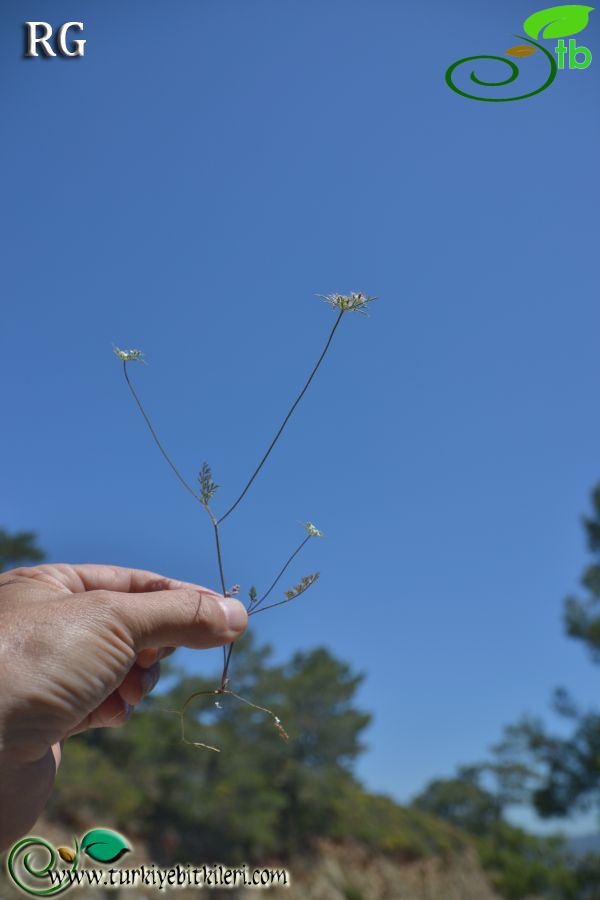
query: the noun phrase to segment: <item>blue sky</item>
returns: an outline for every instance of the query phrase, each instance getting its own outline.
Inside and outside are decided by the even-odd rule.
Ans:
[[[563,637],[560,606],[587,562],[580,520],[599,475],[597,219],[598,68],[560,72],[550,90],[516,103],[475,103],[450,92],[443,79],[447,66],[461,56],[504,52],[536,7],[516,2],[411,4],[388,0],[218,0],[54,2],[4,0],[1,21],[3,319],[0,340],[4,384],[1,525],[36,530],[51,560],[104,562],[143,567],[217,586],[210,530],[152,446],[122,382],[110,344],[142,347],[150,364],[132,373],[164,441],[190,479],[204,459],[211,463],[224,505],[240,489],[319,352],[334,315],[314,294],[359,289],[380,297],[369,319],[347,318],[319,377],[244,505],[224,527],[226,565],[233,582],[265,584],[300,537],[298,521],[313,519],[328,539],[312,546],[294,574],[320,569],[323,580],[304,600],[255,620],[261,638],[273,644],[275,660],[320,643],[367,675],[358,700],[375,715],[358,773],[370,787],[406,801],[430,779],[483,756],[505,725],[526,712],[543,714],[553,687],[563,683],[584,703],[596,702],[599,677],[581,648]],[[49,18],[54,23],[84,20],[87,55],[79,60],[24,60],[23,21]],[[194,671],[216,670],[220,656],[183,651],[180,658]],[[594,12],[578,41],[596,52],[599,32]],[[540,55],[521,64],[531,84],[545,64]]]

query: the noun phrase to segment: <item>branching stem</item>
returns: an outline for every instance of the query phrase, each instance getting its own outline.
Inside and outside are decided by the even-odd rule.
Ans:
[[[183,476],[164,448],[144,407],[129,377],[125,355],[120,351],[116,352],[123,361],[123,372],[128,387],[157,447],[179,481],[188,493],[206,509],[213,526],[220,582],[223,595],[227,594],[226,582],[224,572],[219,527],[233,512],[244,498],[269,457],[294,412],[310,386],[328,351],[336,331],[347,309],[338,306],[339,312],[320,355],[303,387],[291,406],[269,446],[238,497],[221,517],[217,518],[210,508],[207,497],[203,494],[199,496]],[[182,739],[187,743],[192,743],[218,752],[218,748],[198,742],[189,742],[185,737],[184,717],[187,706],[195,698],[201,695],[216,695],[229,694],[238,700],[273,717],[277,728],[282,736],[288,738],[279,721],[272,711],[251,702],[228,689],[228,673],[234,642],[223,648],[223,669],[219,688],[212,691],[198,691],[190,695],[179,712],[182,726]],[[270,586],[262,596],[248,607],[248,616],[267,610],[291,601],[304,592],[310,584],[286,599],[257,609],[270,595],[287,569],[311,537],[310,532],[287,560]],[[128,355],[130,359],[137,359],[141,357],[138,351],[131,351]]]
[[[337,318],[332,328],[323,350],[319,358],[297,398],[292,405],[275,436],[261,460],[238,497],[228,510],[220,517],[219,524],[226,520],[243,499],[270,455],[290,418],[306,392],[325,357],[338,327],[344,314],[344,310],[340,310]]]
[[[295,558],[302,550],[311,538],[311,534],[308,534],[301,543],[290,556],[266,592],[254,603],[249,606],[249,613],[253,612],[267,599],[274,589],[289,566]]]
[[[127,362],[123,361],[123,368],[124,376],[129,389],[144,419],[153,439],[161,453],[180,482],[183,486],[197,501],[202,502],[193,489],[179,471],[165,450],[139,397],[129,377],[127,369]]]
[[[302,594],[312,586],[312,584],[310,584],[300,590],[293,596],[277,602],[268,605],[259,609],[254,608],[250,610],[248,614],[249,616],[254,615],[287,603],[291,602],[295,599]]]

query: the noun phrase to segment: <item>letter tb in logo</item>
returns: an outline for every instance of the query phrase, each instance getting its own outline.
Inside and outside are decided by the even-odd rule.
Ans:
[[[41,56],[50,57],[61,56],[71,58],[84,56],[86,39],[80,39],[72,40],[70,46],[67,43],[68,32],[72,29],[80,32],[83,31],[83,22],[67,22],[60,26],[56,32],[55,47],[52,46],[53,27],[48,23],[40,21],[25,22],[25,30],[26,42],[25,57],[30,58]]]
[[[564,70],[567,61],[570,70],[580,70],[588,68],[592,61],[592,53],[587,47],[579,45],[572,36],[580,33],[587,27],[589,15],[595,8],[576,4],[568,4],[544,9],[530,15],[523,24],[524,35],[512,34],[526,43],[513,46],[504,51],[504,56],[481,54],[465,57],[451,64],[446,71],[446,83],[456,93],[469,99],[486,102],[507,102],[529,98],[541,93],[553,83],[559,70]],[[497,96],[485,90],[501,88],[515,81],[521,72],[516,64],[505,56],[528,58],[539,52],[545,57],[551,69],[542,85],[515,96]],[[478,77],[474,68],[470,70],[470,84],[463,75],[471,68],[462,65],[489,59],[501,63],[510,71],[506,78],[492,81]],[[557,46],[550,48],[540,43],[540,39],[553,39],[559,38]],[[463,80],[455,81],[455,71],[462,66]],[[472,84],[482,87],[484,92],[472,93]],[[567,46],[563,37],[569,37]]]

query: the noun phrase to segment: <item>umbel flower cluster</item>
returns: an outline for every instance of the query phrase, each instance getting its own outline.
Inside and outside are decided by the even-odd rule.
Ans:
[[[115,354],[121,361],[126,362],[139,361],[144,362],[144,355],[142,351],[137,349],[123,350],[115,346],[114,345],[113,350]]]
[[[367,310],[368,306],[378,298],[369,296],[360,292],[347,295],[337,294],[319,295],[325,302],[343,312],[357,312],[363,315],[368,315]]]
[[[230,516],[245,497],[273,450],[296,408],[304,396],[330,348],[334,335],[343,317],[349,313],[367,314],[367,308],[377,299],[361,292],[354,293],[317,295],[339,312],[330,331],[324,348],[300,392],[292,404],[270,444],[234,502],[219,516],[214,512],[211,504],[220,486],[213,481],[212,470],[207,462],[202,463],[197,480],[198,487],[194,487],[182,474],[166,451],[131,380],[128,370],[128,363],[145,361],[143,352],[138,349],[126,350],[113,346],[114,353],[123,364],[123,374],[128,387],[157,447],[183,487],[206,511],[212,525],[221,589],[224,596],[236,595],[240,589],[238,583],[228,589],[224,571],[220,529],[225,520]],[[306,535],[290,555],[268,588],[261,595],[255,586],[249,587],[247,609],[249,616],[289,602],[297,598],[315,584],[319,577],[319,572],[305,575],[291,588],[283,592],[281,599],[264,604],[271,595],[288,569],[310,540],[323,537],[323,533],[310,520],[303,524]],[[219,686],[214,691],[193,693],[186,701],[179,713],[182,721],[182,739],[194,746],[215,750],[219,749],[196,741],[186,741],[184,725],[184,713],[189,703],[201,694],[222,695],[226,694],[271,716],[280,735],[287,739],[287,735],[272,711],[251,702],[233,692],[229,686],[229,670],[234,644],[223,648],[223,668]],[[222,708],[217,700],[217,708]]]

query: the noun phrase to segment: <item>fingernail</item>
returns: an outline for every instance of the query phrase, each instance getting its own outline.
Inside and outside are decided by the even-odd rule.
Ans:
[[[229,629],[235,631],[241,631],[247,626],[247,613],[245,608],[241,602],[231,598],[219,599],[220,605],[225,614]]]
[[[142,689],[145,694],[150,692],[153,689],[157,682],[159,677],[159,671],[154,671],[148,670],[143,673],[141,677]]]
[[[134,706],[129,704],[125,702],[123,705],[124,707],[124,715],[126,720],[130,719],[132,715],[134,710]]]

